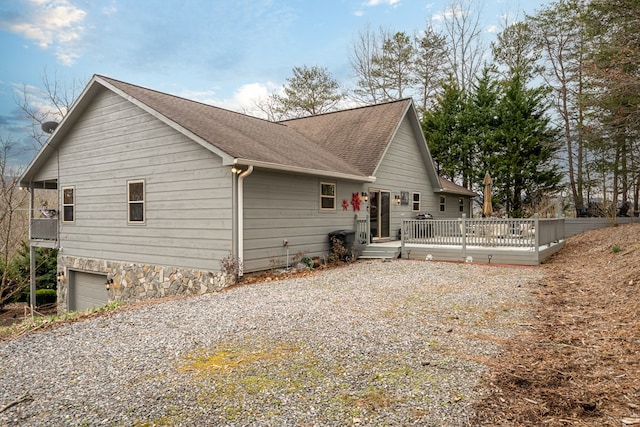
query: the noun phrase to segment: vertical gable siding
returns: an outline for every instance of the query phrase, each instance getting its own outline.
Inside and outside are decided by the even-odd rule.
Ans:
[[[61,243],[64,255],[191,268],[214,270],[220,269],[218,261],[230,252],[232,228],[231,175],[228,167],[222,167],[221,159],[134,105],[109,91],[103,90],[83,113],[59,148],[60,166],[59,187],[75,186],[76,200],[75,224],[61,223]],[[127,180],[145,180],[146,224],[127,224]]]
[[[257,170],[246,178],[244,186],[244,234],[244,266],[246,271],[255,271],[284,266],[287,260],[287,248],[283,246],[283,240],[288,240],[290,261],[298,253],[304,253],[310,256],[327,256],[329,249],[328,232],[342,229],[354,230],[356,213],[362,216],[366,215],[366,203],[361,203],[361,211],[355,213],[351,204],[346,212],[341,205],[344,199],[351,201],[352,193],[364,191],[362,184],[332,179]],[[319,209],[320,181],[336,182],[336,211],[323,211]]]
[[[395,237],[403,219],[413,219],[416,214],[412,210],[411,199],[409,205],[398,205],[393,202],[394,197],[404,191],[409,192],[409,198],[413,192],[419,192],[421,196],[421,205],[420,212],[427,212],[437,215],[438,207],[438,198],[434,194],[433,186],[429,179],[424,158],[418,145],[423,141],[417,141],[409,120],[406,116],[400,126],[397,133],[381,163],[376,174],[376,182],[369,186],[382,190],[390,190],[392,202],[391,211],[391,236]]]

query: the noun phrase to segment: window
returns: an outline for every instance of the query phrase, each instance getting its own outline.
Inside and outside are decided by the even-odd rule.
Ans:
[[[145,221],[145,208],[144,204],[145,202],[144,181],[140,180],[136,181],[128,181],[128,221],[134,223],[140,223]]]
[[[460,198],[458,199],[459,203],[459,212],[464,212],[464,199],[462,198]]]
[[[440,196],[439,199],[439,208],[440,212],[445,212],[446,208],[446,197],[444,196]]]
[[[62,222],[75,222],[75,192],[73,187],[62,187]]]
[[[336,184],[334,183],[320,182],[320,206],[321,210],[336,210]]]
[[[420,193],[412,193],[412,210],[418,212],[416,211],[420,211]]]

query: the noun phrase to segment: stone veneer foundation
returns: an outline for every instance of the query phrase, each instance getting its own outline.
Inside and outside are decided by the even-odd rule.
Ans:
[[[58,272],[64,272],[64,280],[58,281],[57,292],[57,302],[58,312],[68,311],[69,270],[73,270],[91,273],[106,274],[107,280],[111,279],[108,290],[109,302],[121,302],[128,303],[170,296],[183,295],[196,295],[218,291],[235,282],[235,277],[225,273],[146,264],[136,264],[114,261],[73,257],[59,255],[58,260]]]

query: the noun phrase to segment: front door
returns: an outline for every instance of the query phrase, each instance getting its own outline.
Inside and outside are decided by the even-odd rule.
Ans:
[[[374,191],[376,190],[370,192],[370,226],[372,238],[377,239],[386,238],[390,237],[390,191]]]

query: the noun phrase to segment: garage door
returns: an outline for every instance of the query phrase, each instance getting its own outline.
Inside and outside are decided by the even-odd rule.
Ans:
[[[75,271],[70,271],[69,305],[69,309],[75,311],[82,311],[90,308],[102,306],[108,303],[108,292],[105,285],[107,279],[107,275]]]

